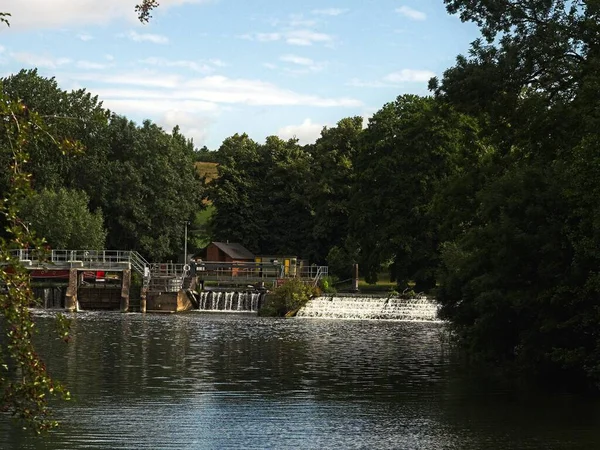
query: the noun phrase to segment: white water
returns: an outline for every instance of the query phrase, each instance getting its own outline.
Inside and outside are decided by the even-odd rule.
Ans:
[[[392,297],[371,297],[355,295],[336,296],[320,297],[310,300],[304,307],[300,309],[296,317],[303,318],[350,319],[377,319],[407,321],[438,321],[438,304],[424,296],[408,299]]]
[[[228,292],[204,291],[200,293],[200,301],[199,310],[204,311],[233,312],[257,312],[260,306],[261,297],[263,294],[255,292]]]

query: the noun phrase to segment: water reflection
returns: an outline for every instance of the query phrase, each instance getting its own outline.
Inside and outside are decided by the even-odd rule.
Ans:
[[[109,313],[78,313],[73,321],[72,342],[65,346],[47,337],[53,325],[52,313],[39,312],[40,346],[52,373],[68,385],[76,400],[56,407],[64,426],[57,432],[43,438],[28,436],[0,421],[0,448],[46,449],[121,448],[173,448],[212,449],[236,448],[453,449],[585,449],[600,446],[600,407],[596,402],[572,396],[548,396],[502,388],[467,372],[441,340],[444,324],[359,321],[277,320],[240,315],[231,316],[196,313],[170,316]]]

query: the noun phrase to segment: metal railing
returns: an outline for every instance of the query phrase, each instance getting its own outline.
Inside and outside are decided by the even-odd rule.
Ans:
[[[60,266],[73,268],[77,267],[93,269],[110,270],[131,268],[140,274],[146,284],[148,275],[148,269],[149,264],[137,251],[107,250],[56,250],[46,251],[34,249],[17,249],[11,251],[11,255],[26,266],[37,267]]]
[[[287,267],[283,265],[270,263],[240,262],[209,262],[198,263],[195,267],[191,267],[191,271],[197,275],[200,279],[208,281],[237,281],[242,282],[245,280],[249,282],[264,281],[271,281],[279,279],[298,278],[305,280],[316,281],[322,277],[327,276],[328,266],[297,266]]]
[[[180,289],[186,277],[197,276],[200,280],[222,282],[249,283],[277,281],[293,278],[299,278],[306,282],[317,284],[320,279],[328,275],[328,266],[309,265],[287,266],[275,263],[239,262],[219,262],[211,261],[186,264],[162,263],[148,263],[137,251],[107,250],[57,250],[45,251],[26,249],[11,250],[11,255],[25,265],[34,268],[42,268],[46,269],[50,266],[76,268],[84,268],[94,270],[121,270],[128,268],[135,270],[142,276],[144,288],[154,291],[160,290],[169,291]]]
[[[155,292],[176,292],[183,288],[184,281],[187,276],[189,276],[189,265],[169,263],[153,263],[148,266],[148,275],[147,279],[148,283],[148,290]]]
[[[21,262],[34,266],[47,264],[64,265],[69,265],[88,268],[93,266],[97,267],[101,266],[110,268],[114,267],[118,267],[122,268],[125,264],[131,264],[131,255],[135,252],[116,250],[60,250],[42,251],[34,249],[18,249],[10,251],[12,255]]]

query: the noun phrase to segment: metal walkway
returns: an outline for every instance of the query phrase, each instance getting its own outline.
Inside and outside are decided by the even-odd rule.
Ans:
[[[328,275],[328,267],[315,265],[286,268],[282,265],[270,263],[240,262],[202,262],[197,264],[149,263],[137,251],[107,250],[54,250],[43,252],[36,250],[20,249],[11,251],[12,257],[30,270],[77,269],[95,271],[122,271],[128,269],[134,270],[141,276],[144,288],[151,292],[173,292],[182,289],[187,278],[196,277],[201,283],[212,282],[223,284],[253,284],[260,283],[277,285],[289,278],[298,278],[305,282],[316,286],[320,279]]]

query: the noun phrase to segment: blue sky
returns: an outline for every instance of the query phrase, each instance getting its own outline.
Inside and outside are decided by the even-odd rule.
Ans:
[[[366,118],[403,93],[427,94],[427,80],[433,75],[441,75],[479,34],[475,27],[447,14],[442,0],[307,0],[300,2],[269,0],[160,0],[161,5],[148,25],[137,23],[134,11],[135,0],[3,0],[1,9],[12,13],[11,27],[0,29],[0,75],[5,76],[25,68],[37,68],[42,76],[55,77],[63,89],[84,88],[100,97],[105,106],[138,122],[148,118],[169,130],[178,123],[186,136],[193,138],[196,145],[216,149],[225,138],[237,132],[246,132],[261,143],[267,135],[278,135],[283,138],[298,137],[301,143],[314,142],[323,126],[331,126],[344,117],[360,115]]]

